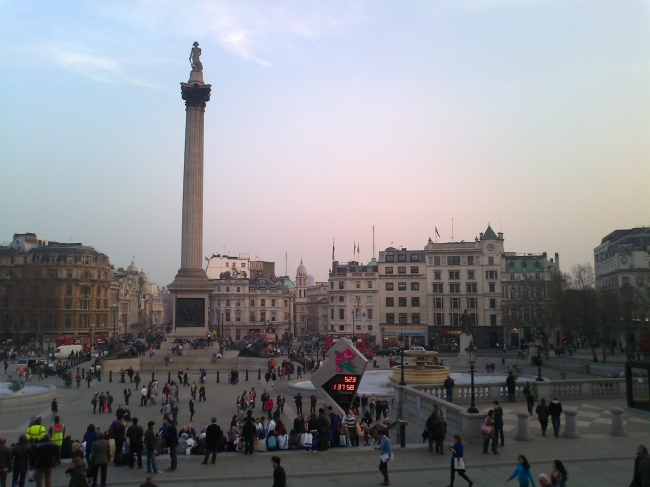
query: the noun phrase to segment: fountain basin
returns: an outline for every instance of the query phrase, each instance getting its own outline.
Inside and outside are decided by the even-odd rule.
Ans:
[[[19,407],[22,405],[31,405],[35,403],[50,401],[56,397],[57,389],[54,385],[27,385],[19,391],[14,392],[9,389],[9,383],[5,382],[0,382],[0,411],[8,408]]]

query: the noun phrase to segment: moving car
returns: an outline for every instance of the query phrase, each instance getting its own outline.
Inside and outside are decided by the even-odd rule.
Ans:
[[[389,347],[382,347],[374,351],[374,355],[377,356],[392,356],[396,354],[395,350],[393,348]]]

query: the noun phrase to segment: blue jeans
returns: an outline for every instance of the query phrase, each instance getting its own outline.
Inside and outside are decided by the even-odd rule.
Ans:
[[[147,473],[150,473],[158,471],[155,460],[155,455],[153,451],[147,448],[146,451],[146,455]]]
[[[552,423],[555,436],[559,436],[559,434],[561,423],[561,416],[551,416]]]
[[[175,446],[169,448],[171,461],[171,465],[170,468],[175,470],[177,467],[177,451]]]
[[[448,402],[453,402],[453,389],[446,389],[446,397]]]

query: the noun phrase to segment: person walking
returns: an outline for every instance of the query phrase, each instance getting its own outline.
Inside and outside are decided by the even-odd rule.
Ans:
[[[449,487],[453,487],[456,473],[468,482],[469,487],[473,486],[473,482],[467,477],[464,459],[464,447],[460,435],[454,435],[455,442],[453,446],[451,444],[448,448],[452,451],[451,466],[451,474]]]
[[[650,486],[650,456],[647,447],[643,444],[639,444],[636,449],[637,453],[634,463],[634,468],[633,479],[629,487],[641,487]]]
[[[494,411],[490,410],[486,418],[484,427],[482,425],[482,432],[484,437],[483,450],[483,454],[488,454],[488,448],[491,440],[492,446],[492,450],[493,454],[499,454],[497,447],[497,442],[494,417]]]
[[[123,393],[125,401],[125,405],[128,406],[129,404],[129,400],[132,394],[132,393],[128,385],[127,385],[124,390]]]
[[[298,413],[302,413],[302,397],[299,391],[294,397],[294,401],[296,406],[296,412]]]
[[[515,402],[515,395],[516,389],[515,391],[516,383],[515,378],[512,372],[508,372],[508,376],[506,379],[506,385],[508,393],[509,398],[509,402]]]
[[[447,424],[439,411],[434,414],[434,418],[432,422],[432,431],[433,439],[435,443],[435,453],[439,455],[444,455],[443,446],[446,435],[447,429]]]
[[[7,487],[7,479],[8,473],[12,471],[13,466],[12,459],[12,449],[6,445],[7,439],[5,438],[0,438],[0,483],[1,487]]]
[[[156,434],[154,430],[155,422],[150,420],[148,423],[148,428],[145,433],[144,438],[144,444],[146,452],[147,473],[162,473],[162,471],[158,470],[156,464],[155,460],[155,456],[157,452],[156,447]]]
[[[526,381],[526,384],[523,389],[523,394],[526,400],[527,405],[527,409],[529,413],[529,415],[533,416],[533,408],[535,400],[535,392],[533,387],[531,386],[529,381]]]
[[[382,485],[389,485],[388,466],[389,461],[394,458],[392,451],[391,443],[390,439],[386,435],[386,430],[382,428],[377,433],[379,436],[379,446],[374,449],[380,451],[380,462],[379,469],[382,474],[385,480],[379,484]]]
[[[61,448],[65,434],[65,426],[60,421],[60,416],[55,416],[54,420],[54,424],[50,427],[48,433],[51,439],[57,446],[57,450],[56,465],[60,465],[61,461]]]
[[[92,487],[97,487],[97,478],[99,473],[101,472],[101,487],[106,487],[107,475],[107,470],[108,464],[111,458],[110,445],[107,430],[101,438],[94,442],[91,450],[92,476],[93,480],[92,483]]]
[[[191,386],[190,391],[190,392],[193,399],[196,400],[196,395],[198,388],[198,387],[195,381],[194,380]]]
[[[448,402],[453,402],[453,388],[455,383],[453,379],[448,375],[443,384],[446,394],[446,398]]]
[[[549,414],[550,414],[555,437],[559,438],[559,433],[561,425],[561,414],[563,410],[561,404],[558,400],[557,396],[554,396],[554,399],[550,403],[548,407],[549,409]]]
[[[542,436],[546,436],[546,430],[547,430],[549,415],[550,417],[549,407],[546,403],[546,399],[542,398],[539,405],[536,408],[535,413],[537,414],[538,420],[541,426]]]
[[[242,423],[242,435],[245,442],[245,455],[253,455],[253,446],[256,429],[255,420],[252,415],[253,411],[249,409],[246,414],[247,414]]]
[[[147,386],[143,384],[143,388],[141,390],[141,402],[140,406],[146,406],[149,393],[149,390]]]
[[[310,413],[315,413],[316,411],[317,399],[317,395],[316,397],[315,393],[312,393],[310,397]]]
[[[54,398],[51,404],[51,410],[52,414],[51,417],[51,421],[54,421],[55,418],[58,414],[58,402],[57,398]]]
[[[347,415],[345,420],[345,424],[348,430],[348,434],[351,442],[351,447],[359,447],[359,433],[356,429],[359,427],[358,418],[354,412],[354,410],[350,409]]]
[[[494,424],[497,444],[499,441],[499,435],[501,439],[500,447],[504,447],[504,433],[503,428],[504,424],[503,419],[503,409],[501,408],[498,400],[493,401],[494,409]]]
[[[189,409],[191,414],[190,418],[190,422],[191,422],[195,413],[195,404],[194,399],[190,399],[189,404]]]
[[[566,487],[566,481],[568,477],[568,474],[563,464],[560,460],[554,460],[552,464],[551,482],[554,487]],[[647,482],[646,485],[650,485]]]
[[[530,469],[530,465],[524,455],[518,455],[518,463],[514,471],[510,477],[505,481],[508,482],[514,478],[517,477],[520,487],[527,487],[532,484],[532,487],[536,487]]]
[[[20,435],[18,443],[12,448],[13,466],[12,486],[24,487],[29,467],[29,460],[31,449],[27,436],[23,434],[24,435]]]
[[[272,456],[271,460],[273,469],[274,469],[273,476],[274,482],[272,487],[287,487],[286,480],[286,473],[283,467],[280,465],[281,461],[280,457],[276,456]]]
[[[132,423],[126,431],[125,435],[129,442],[129,455],[128,460],[129,468],[134,469],[135,459],[137,456],[137,463],[139,469],[143,468],[142,461],[142,455],[144,435],[144,431],[141,425],[138,425],[139,421],[137,417],[133,417]]]
[[[45,480],[46,487],[51,487],[52,483],[52,472],[56,462],[57,447],[53,441],[52,443],[50,436],[46,434],[43,439],[35,444],[32,451],[33,463],[35,470],[35,475],[37,487],[43,487],[43,481]]]
[[[207,466],[208,459],[211,453],[212,457],[212,464],[215,464],[219,440],[223,435],[221,428],[216,424],[217,418],[212,416],[211,420],[211,424],[206,428],[205,445],[205,454],[204,459],[202,463]]]
[[[167,426],[166,447],[169,448],[171,463],[170,467],[166,470],[169,472],[174,472],[177,468],[177,447],[179,442],[177,430],[170,418],[166,419]]]
[[[199,402],[203,401],[207,402],[206,395],[206,390],[205,385],[202,384],[199,388]]]

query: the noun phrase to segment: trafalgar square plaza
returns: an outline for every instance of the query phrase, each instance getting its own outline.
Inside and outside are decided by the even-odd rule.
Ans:
[[[307,176],[278,191],[273,186],[302,170],[308,156],[341,144],[341,152],[374,119],[397,119],[396,132],[408,132],[405,149],[419,124],[400,126],[399,118],[379,110],[355,113],[356,102],[382,98],[368,92],[373,76],[355,78],[354,70],[334,81],[349,110],[347,128],[319,126],[319,112],[309,113],[313,100],[300,90],[320,90],[322,70],[290,88],[302,113],[281,129],[284,120],[267,121],[269,133],[253,124],[257,111],[281,106],[288,91],[269,97],[269,90],[285,90],[270,74],[287,62],[288,81],[305,59],[286,45],[259,40],[296,35],[326,61],[334,45],[349,43],[339,30],[349,23],[360,28],[370,18],[358,5],[345,15],[318,9],[303,19],[294,16],[302,7],[285,10],[276,18],[272,6],[239,10],[228,2],[201,3],[204,17],[213,19],[209,25],[197,13],[169,21],[170,5],[138,24],[136,30],[175,38],[175,22],[203,25],[183,44],[183,71],[166,55],[140,57],[131,73],[127,56],[111,61],[91,52],[73,54],[70,45],[48,43],[41,54],[74,74],[85,112],[102,91],[86,91],[79,78],[118,90],[126,100],[121,113],[96,132],[63,115],[37,143],[62,155],[72,148],[61,148],[70,122],[81,132],[73,144],[91,153],[118,149],[134,155],[125,166],[104,164],[95,190],[80,196],[82,184],[57,189],[57,200],[42,207],[74,208],[79,214],[71,224],[84,238],[111,241],[111,249],[138,244],[138,239],[151,238],[141,260],[170,269],[163,287],[154,283],[134,257],[126,269],[109,263],[108,255],[76,241],[75,235],[44,237],[18,228],[11,241],[0,245],[0,487],[196,486],[365,487],[374,486],[501,486],[650,487],[650,229],[620,217],[591,248],[595,270],[589,264],[560,269],[560,253],[505,251],[505,232],[515,233],[513,223],[480,223],[482,232],[459,239],[463,209],[442,205],[434,178],[418,191],[389,185],[410,171],[407,159],[385,165],[375,174],[349,175],[354,159],[334,169],[323,163]],[[391,216],[393,228],[407,220],[411,194],[424,193],[431,208],[409,225],[432,235],[410,249],[382,235],[386,250],[376,252],[374,220],[350,218],[361,207],[377,205],[374,217]],[[129,199],[138,227],[121,235],[119,225],[97,231],[93,207]],[[216,96],[247,88],[207,61],[217,56],[209,50],[224,46],[219,59],[244,73],[253,65],[263,74],[247,95]],[[141,168],[136,161],[148,158],[149,144],[175,144],[173,176]],[[299,242],[306,250],[291,256],[275,249],[278,262],[226,251],[226,245],[247,245],[261,254],[284,239]],[[233,173],[214,168],[215,132],[221,130],[237,145]],[[526,174],[525,197],[556,188],[562,177],[542,169],[546,160]],[[323,227],[364,228],[368,244],[355,240],[350,262],[338,261],[346,253]],[[386,106],[426,103],[426,97],[410,101],[419,84],[389,75],[383,80],[396,91]],[[398,40],[366,56],[354,55],[361,64],[383,64],[382,58],[419,31],[419,8]],[[452,190],[460,198],[480,193],[467,212],[499,208],[484,184]],[[524,84],[487,78],[465,92],[506,85],[516,103],[542,110],[544,102],[517,99]],[[381,195],[336,203],[341,195],[383,185],[386,193],[401,195],[386,207]],[[274,137],[294,133],[299,159],[283,161]],[[180,80],[180,99],[158,112],[170,71]],[[454,149],[470,153],[490,138],[491,121]],[[438,163],[428,154],[410,174],[414,186]],[[322,282],[307,272],[308,255],[324,254]],[[550,221],[563,215],[536,216],[529,232],[550,235]],[[450,215],[450,239],[428,217],[437,211]],[[114,15],[125,23],[137,10],[98,7],[106,19]],[[571,240],[570,232],[586,232],[587,224],[563,223],[564,235],[553,241]],[[232,239],[246,226],[261,228],[247,244]],[[238,15],[262,12],[246,29],[234,27]],[[126,193],[116,188],[140,171],[141,180]],[[462,15],[481,17],[487,6],[468,5]],[[577,211],[582,204],[563,200],[557,213]],[[306,131],[317,130],[328,143],[303,139]],[[619,68],[634,77],[648,65]],[[456,109],[441,102],[435,106],[450,117]],[[144,195],[155,185],[160,205]],[[158,78],[145,74],[153,66],[166,73]],[[325,213],[338,213],[327,225],[319,220]],[[468,109],[463,116],[469,121],[483,117]],[[463,57],[454,49],[436,59]],[[284,46],[285,59],[274,58],[271,53]],[[508,143],[517,146],[517,121]],[[321,40],[325,32],[337,39],[330,45]],[[531,162],[539,142],[525,151]],[[528,210],[510,219],[531,220]],[[399,15],[391,15],[388,25],[400,25]],[[391,139],[378,129],[371,139]],[[121,31],[104,36],[111,45]]]

